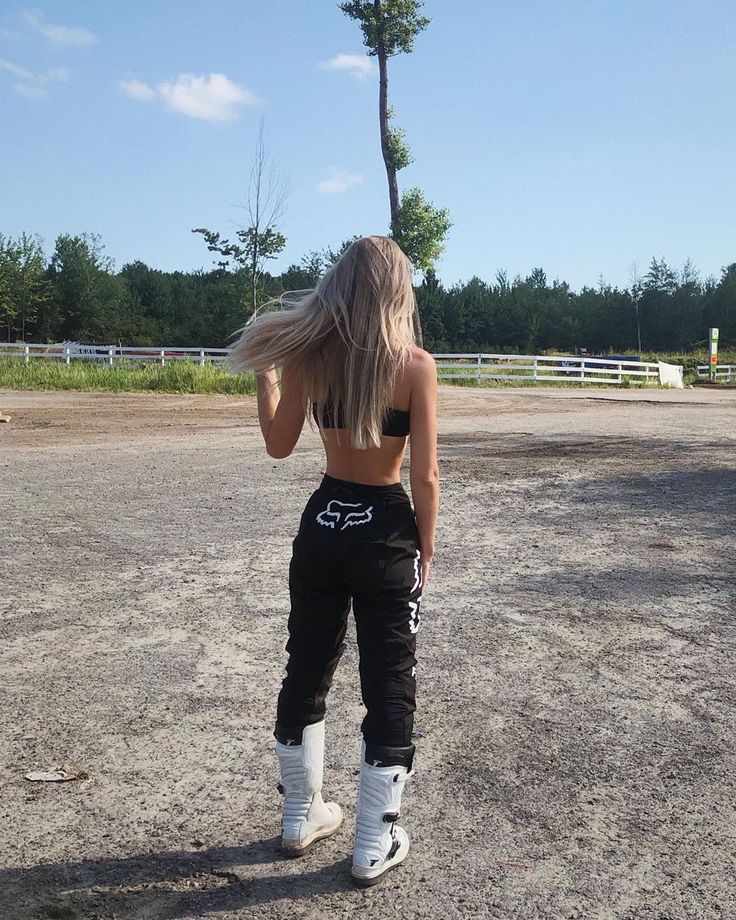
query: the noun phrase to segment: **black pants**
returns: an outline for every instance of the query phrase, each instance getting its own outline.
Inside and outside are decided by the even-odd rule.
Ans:
[[[416,635],[420,624],[421,572],[417,523],[408,495],[400,483],[386,486],[361,485],[325,475],[321,485],[310,497],[302,515],[289,570],[290,606],[287,672],[279,695],[275,736],[283,743],[300,743],[303,727],[323,720],[326,709],[326,699],[336,667],[343,651],[351,600],[357,628],[362,696],[367,711],[362,728],[369,758],[372,750],[379,759],[388,756],[383,749],[402,749],[413,752],[411,740],[415,702]]]

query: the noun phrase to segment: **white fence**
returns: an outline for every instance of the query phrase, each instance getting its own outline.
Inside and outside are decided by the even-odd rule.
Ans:
[[[173,346],[163,347],[124,346],[110,345],[86,345],[75,342],[65,342],[56,344],[0,343],[0,357],[14,356],[24,358],[26,365],[31,357],[38,358],[56,359],[69,364],[72,359],[79,360],[100,361],[111,365],[122,360],[131,362],[153,361],[162,365],[170,361],[189,360],[203,365],[207,362],[222,362],[231,350],[226,348],[206,348]]]
[[[730,364],[727,365],[719,364],[716,369],[715,376],[715,381],[727,382],[736,381],[736,365]],[[710,379],[710,367],[706,365],[697,366],[697,377],[700,379]]]
[[[551,356],[480,354],[435,354],[439,379],[452,380],[465,380],[479,383],[485,380],[504,380],[517,381],[619,384],[628,379],[644,383],[657,383],[678,387],[683,387],[683,368],[678,365],[672,365],[659,362],[645,362],[621,358],[596,358],[584,356]]]
[[[469,354],[435,354],[440,379],[480,383],[485,380],[618,384],[628,380],[682,387],[682,366],[612,357]],[[0,343],[0,356],[15,356],[29,363],[31,357],[57,360],[70,364],[72,360],[98,361],[111,365],[122,362],[154,362],[164,365],[170,361],[191,360],[203,365],[208,362],[218,363],[223,361],[231,349],[170,346],[144,347],[140,346],[86,345],[74,342],[56,344]]]

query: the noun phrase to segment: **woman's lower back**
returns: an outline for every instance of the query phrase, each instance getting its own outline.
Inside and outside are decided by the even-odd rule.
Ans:
[[[400,482],[400,471],[407,441],[407,437],[383,437],[380,448],[357,450],[349,446],[348,432],[343,429],[324,429],[322,434],[326,455],[326,473],[337,479],[372,485],[386,485]]]

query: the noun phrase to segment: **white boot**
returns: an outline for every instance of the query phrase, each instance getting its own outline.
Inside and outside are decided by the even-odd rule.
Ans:
[[[356,884],[365,887],[377,884],[386,872],[403,862],[409,852],[409,840],[405,830],[397,825],[404,783],[414,773],[403,766],[374,766],[365,762],[365,744],[363,744],[357,807],[355,844],[352,866],[352,878]]]
[[[298,745],[286,745],[276,741],[276,748],[280,769],[280,788],[284,795],[282,819],[282,851],[290,856],[302,856],[315,841],[330,836],[337,831],[343,820],[342,809],[334,802],[324,803],[321,793],[323,774],[325,726],[324,721],[303,728],[302,743]]]

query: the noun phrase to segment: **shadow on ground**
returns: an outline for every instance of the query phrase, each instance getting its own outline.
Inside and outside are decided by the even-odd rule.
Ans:
[[[259,904],[283,900],[291,901],[353,889],[349,876],[350,859],[344,858],[311,872],[302,859],[296,862],[294,875],[284,872],[286,860],[280,854],[280,838],[273,837],[241,846],[215,847],[197,852],[175,851],[143,854],[126,858],[43,864],[34,867],[0,870],[0,915],[6,920],[79,920],[99,915],[120,918],[170,920],[174,918],[199,917],[218,911],[232,911]],[[247,878],[241,867],[270,864],[279,869],[278,874]]]

